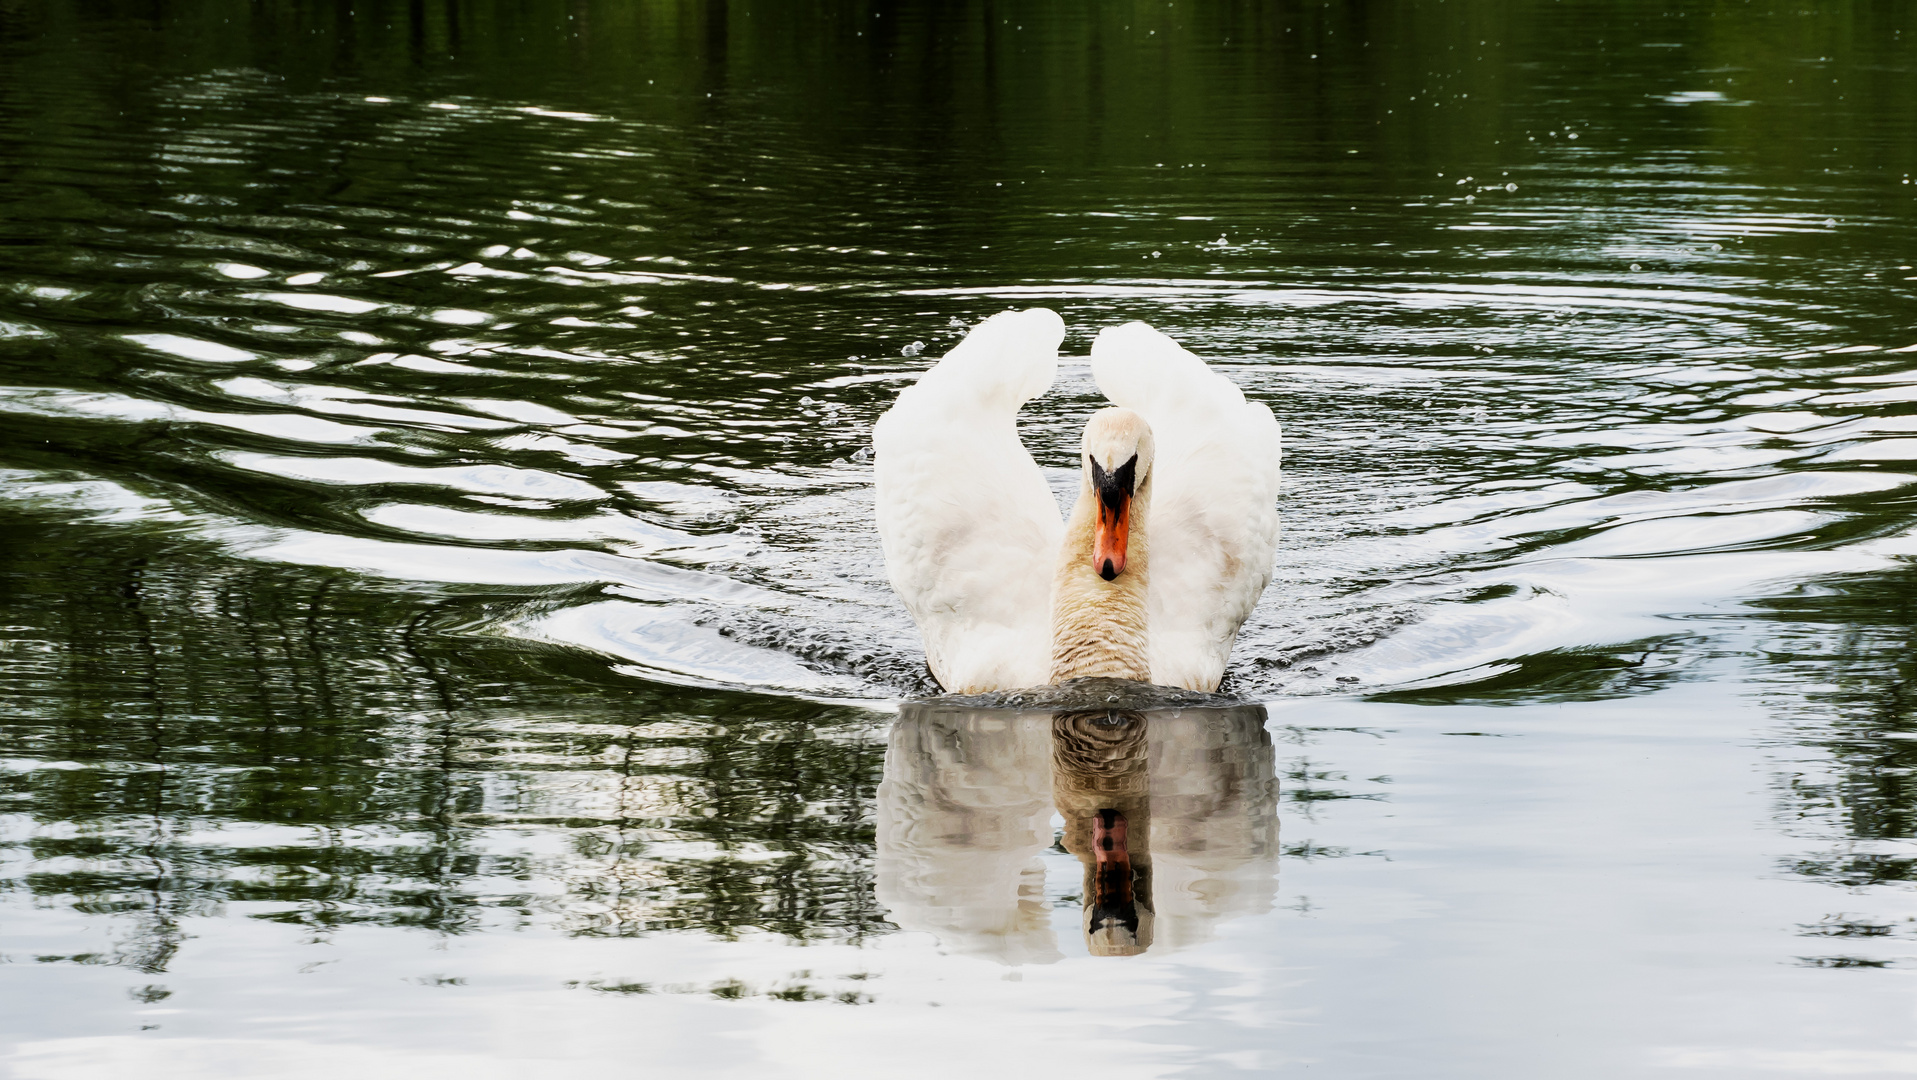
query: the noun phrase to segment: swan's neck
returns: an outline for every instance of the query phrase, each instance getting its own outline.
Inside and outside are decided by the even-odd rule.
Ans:
[[[1052,613],[1053,644],[1051,680],[1055,683],[1079,677],[1107,677],[1149,682],[1151,677],[1147,654],[1146,594],[1148,589],[1150,484],[1147,478],[1131,500],[1125,570],[1107,583],[1094,569],[1093,558],[1098,498],[1089,481],[1084,484],[1067,527],[1054,579]]]

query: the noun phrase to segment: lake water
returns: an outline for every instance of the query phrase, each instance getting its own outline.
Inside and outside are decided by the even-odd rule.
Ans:
[[[151,1077],[969,1076],[1717,1077],[1917,1075],[1917,7],[1898,4],[839,4],[577,0],[355,0],[354,4],[12,0],[0,13],[0,1072],[24,1080]],[[1177,338],[1275,410],[1286,429],[1285,537],[1275,580],[1237,646],[1222,701],[1128,700],[1106,719],[933,701],[913,627],[885,583],[871,516],[869,426],[900,389],[986,314],[1049,306],[1070,326],[1058,388],[1026,409],[1024,438],[1069,498],[1078,430],[1098,399],[1082,357],[1098,328],[1142,318]],[[1120,882],[1090,852],[1108,794],[1150,846]]]

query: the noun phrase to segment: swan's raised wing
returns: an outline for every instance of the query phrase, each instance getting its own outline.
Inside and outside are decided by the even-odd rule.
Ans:
[[[1150,517],[1150,583],[1147,603],[1150,664],[1154,683],[1203,690],[1216,689],[1237,632],[1269,582],[1279,533],[1280,427],[1266,405],[1247,402],[1239,388],[1168,337],[1140,321],[1101,331],[1093,345],[1090,364],[1099,387],[1112,402],[1141,414],[1152,428],[1156,449]]]
[[[874,428],[877,521],[890,579],[919,627],[933,676],[950,692],[976,692],[1044,684],[1050,673],[1050,583],[1064,528],[1059,509],[1039,468],[1019,440],[1014,420],[1021,405],[1052,386],[1065,325],[1054,311],[1033,309],[999,314],[984,321],[900,397]]]

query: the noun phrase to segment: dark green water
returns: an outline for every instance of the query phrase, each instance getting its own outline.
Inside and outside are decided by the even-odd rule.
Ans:
[[[1345,1077],[1900,1076],[1917,1072],[1917,696],[1917,9],[1905,4],[808,4],[496,0],[0,3],[0,1074],[15,1077],[555,1077],[611,1069],[657,1076],[1328,1075]],[[1259,708],[1152,711],[1125,754],[1152,822],[1147,945],[1137,956],[1088,956],[1076,781],[1037,714],[897,705],[932,688],[870,528],[869,425],[903,385],[985,314],[1037,304],[1063,314],[1077,355],[1101,326],[1145,318],[1222,368],[1286,425],[1286,535],[1277,578],[1235,652],[1227,687]],[[1094,388],[1071,361],[1024,431],[1064,491]]]

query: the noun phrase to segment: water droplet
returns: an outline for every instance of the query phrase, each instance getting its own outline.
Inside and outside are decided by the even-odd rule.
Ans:
[[[908,357],[916,357],[924,350],[924,344],[922,341],[915,341],[901,348],[901,355]]]
[[[809,396],[802,396],[799,402],[800,406],[810,406],[815,404],[815,400]]]
[[[1641,264],[1634,263],[1629,266],[1632,271],[1641,271]]]
[[[1151,258],[1160,258],[1162,255],[1162,251],[1154,250],[1151,254]]]
[[[1519,189],[1516,182],[1510,182],[1505,185],[1505,190],[1508,192],[1514,192]]]

